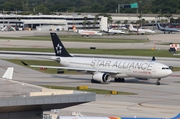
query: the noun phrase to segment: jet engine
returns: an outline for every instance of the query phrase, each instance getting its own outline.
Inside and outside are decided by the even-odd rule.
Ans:
[[[93,80],[103,83],[104,82],[109,82],[111,79],[111,75],[107,73],[95,73],[92,77]]]

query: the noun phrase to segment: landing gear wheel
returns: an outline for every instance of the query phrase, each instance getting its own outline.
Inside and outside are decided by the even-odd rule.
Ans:
[[[91,79],[91,83],[102,83],[93,79]]]
[[[156,85],[160,85],[160,82],[156,82]]]
[[[118,82],[118,78],[115,78],[114,81],[117,82]]]
[[[156,84],[156,85],[160,85],[160,80],[162,79],[158,78]]]
[[[96,82],[92,79],[91,78],[91,83],[95,83]]]
[[[115,78],[114,81],[117,82],[124,82],[125,81],[124,78]]]

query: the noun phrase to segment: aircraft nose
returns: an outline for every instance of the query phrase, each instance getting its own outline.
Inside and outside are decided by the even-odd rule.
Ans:
[[[172,74],[172,70],[168,70],[167,74],[170,75]]]

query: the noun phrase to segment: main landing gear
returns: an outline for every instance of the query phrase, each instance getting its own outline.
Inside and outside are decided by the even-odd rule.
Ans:
[[[91,83],[100,83],[100,82],[93,79],[91,79]]]
[[[156,84],[156,85],[160,85],[160,80],[162,79],[158,78]]]
[[[117,82],[124,82],[126,80],[123,78],[115,78],[114,81]]]

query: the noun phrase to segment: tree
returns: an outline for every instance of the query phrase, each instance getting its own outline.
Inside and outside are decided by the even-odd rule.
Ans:
[[[143,25],[144,27],[144,25],[146,21],[147,20],[143,19],[141,21],[141,27]]]
[[[86,29],[86,21],[82,21],[84,22],[82,24],[84,29]]]
[[[150,21],[145,21],[145,24],[148,24],[149,22]]]
[[[115,22],[117,25],[118,23],[118,27],[121,22],[120,20],[119,20]]]
[[[151,23],[155,23],[154,19],[153,21],[152,19]]]
[[[165,16],[161,13],[161,14],[158,15],[159,21],[161,21],[161,17]]]
[[[124,24],[127,24],[128,22],[128,20],[124,20]]]
[[[89,18],[85,17],[84,16],[84,20],[83,25],[85,28],[86,30],[87,19]]]
[[[91,23],[91,21],[87,21],[88,27],[88,29],[90,29]]]
[[[172,14],[165,14],[164,17],[166,17],[170,22],[170,18],[172,17]]]
[[[174,18],[170,18],[170,23],[174,23],[175,22]]]
[[[180,9],[177,9],[176,12],[176,14],[180,14]]]
[[[139,18],[138,23],[141,27],[142,25],[142,12],[140,12],[140,13],[137,17]],[[137,23],[137,22],[136,21],[136,23]]]
[[[99,16],[97,15],[96,14],[93,22],[93,27],[96,28],[96,24]]]
[[[38,13],[49,14],[50,13],[47,7],[42,4],[39,5],[34,8],[35,9],[35,13],[38,14]]]

